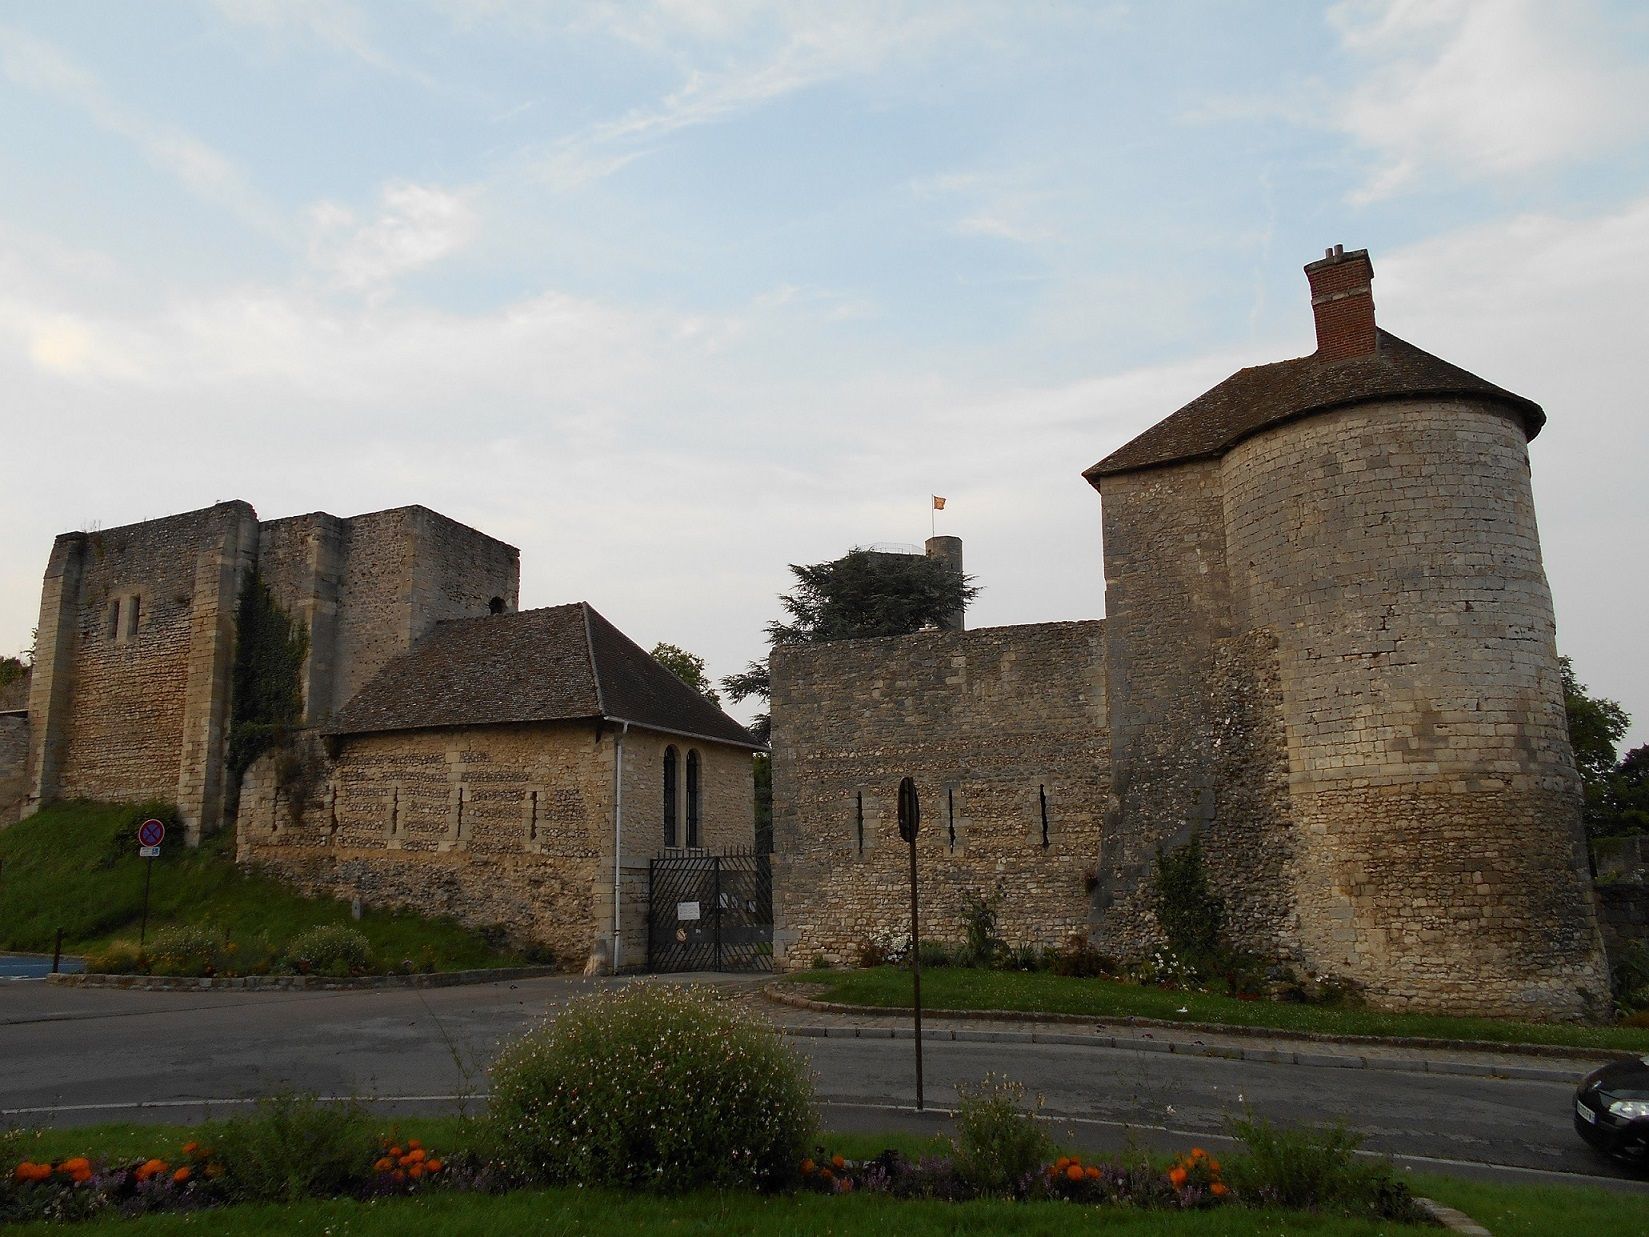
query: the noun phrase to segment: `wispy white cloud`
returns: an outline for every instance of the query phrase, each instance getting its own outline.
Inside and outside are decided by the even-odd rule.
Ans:
[[[563,139],[543,157],[543,177],[558,188],[574,188],[611,175],[674,133],[731,119],[772,102],[833,81],[871,76],[896,59],[921,55],[964,26],[964,11],[842,4],[811,8],[657,0],[653,4],[604,6],[593,17],[608,33],[648,47],[681,52],[671,40],[687,35],[694,49],[716,62],[714,67],[686,66],[681,84],[656,102],[594,124]],[[716,47],[712,54],[697,46],[700,39]]]
[[[338,285],[353,290],[379,289],[401,275],[436,262],[462,249],[475,234],[479,222],[467,194],[430,186],[397,181],[383,187],[378,215],[369,222],[360,223],[352,211],[335,203],[323,202],[311,208],[311,262]]]
[[[310,40],[334,52],[348,56],[378,71],[409,80],[426,87],[441,88],[441,84],[425,72],[404,64],[387,54],[372,38],[366,14],[359,8],[342,0],[209,0],[211,7],[225,19],[270,33]]]
[[[1606,27],[1587,4],[1550,5],[1530,0],[1355,0],[1332,9],[1330,19],[1348,55],[1363,68],[1363,75],[1342,98],[1329,98],[1332,122],[1379,158],[1378,164],[1352,197],[1362,203],[1407,191],[1429,175],[1506,178],[1596,155],[1629,134],[1642,136],[1649,122],[1642,105],[1649,76],[1616,60]]]
[[[0,25],[0,71],[17,86],[49,96],[78,109],[97,126],[132,142],[149,161],[174,177],[193,194],[226,208],[250,226],[280,239],[291,238],[290,224],[253,188],[240,168],[213,147],[181,129],[150,118],[113,98],[96,74],[71,60],[52,44],[16,28]]]

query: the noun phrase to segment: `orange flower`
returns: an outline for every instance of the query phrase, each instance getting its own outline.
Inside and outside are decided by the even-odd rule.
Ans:
[[[1102,1176],[1102,1172],[1098,1166],[1088,1166],[1085,1170],[1086,1177],[1091,1180],[1097,1180]]]
[[[409,1150],[418,1150],[422,1149],[422,1144],[420,1140],[416,1139],[412,1139],[407,1141],[407,1146]]]
[[[403,1151],[401,1147],[397,1146],[391,1146],[389,1149],[388,1154],[392,1157],[398,1158],[403,1155]]]
[[[834,1175],[829,1168],[823,1168],[820,1173],[821,1179],[828,1183],[834,1181]]]
[[[429,1159],[424,1166],[427,1173],[434,1174],[440,1172],[443,1166],[443,1162],[438,1159]]]
[[[415,1144],[410,1144],[413,1148],[405,1158],[412,1163],[419,1163],[423,1161],[427,1158],[426,1152]]]
[[[25,1160],[20,1163],[14,1171],[14,1178],[21,1182],[37,1182],[47,1179],[51,1175],[52,1169],[50,1164],[39,1164]]]
[[[89,1160],[85,1157],[76,1157],[63,1161],[58,1167],[58,1171],[66,1175],[73,1176],[82,1172],[89,1172],[90,1166]]]
[[[1223,1197],[1229,1193],[1229,1189],[1224,1183],[1216,1181],[1210,1187],[1212,1194],[1216,1197]]]
[[[395,1167],[395,1162],[387,1156],[375,1161],[374,1170],[381,1173],[389,1171]]]
[[[1177,1166],[1172,1169],[1168,1175],[1169,1179],[1173,1186],[1177,1189],[1183,1186],[1188,1178],[1188,1174],[1185,1168]]]
[[[1214,1159],[1210,1159],[1208,1162],[1208,1166],[1211,1172],[1217,1174],[1222,1170],[1218,1161]]]
[[[424,1174],[424,1169],[421,1164],[414,1164],[408,1171],[408,1177],[414,1180],[421,1178]]]
[[[810,1175],[815,1171],[816,1165],[812,1158],[807,1158],[802,1162],[801,1169],[803,1175]]]
[[[182,1153],[186,1156],[193,1156],[199,1149],[199,1142],[191,1141],[184,1144],[181,1149]]]
[[[1192,1148],[1190,1152],[1190,1158],[1193,1160],[1205,1158],[1207,1153],[1202,1148]]]
[[[1055,1162],[1054,1168],[1059,1171],[1064,1171],[1072,1162],[1071,1158],[1066,1156],[1061,1156]]]
[[[91,1180],[93,1174],[89,1168],[74,1171],[72,1175],[71,1180],[76,1184],[83,1184]]]
[[[1066,1172],[1068,1179],[1074,1182],[1080,1182],[1084,1177],[1084,1172],[1082,1166],[1073,1162],[1067,1167]]]
[[[172,1175],[173,1181],[178,1184],[183,1184],[187,1182],[192,1175],[191,1169],[187,1166],[181,1166]]]
[[[842,1155],[838,1154],[833,1156],[831,1162],[836,1169],[843,1169],[845,1166],[845,1160]]]

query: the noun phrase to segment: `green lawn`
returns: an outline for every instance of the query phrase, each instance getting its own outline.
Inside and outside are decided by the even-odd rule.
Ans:
[[[51,951],[57,928],[65,929],[64,950],[79,953],[118,938],[137,939],[142,902],[145,863],[153,863],[148,932],[176,924],[207,925],[224,930],[233,940],[247,942],[263,934],[277,944],[316,924],[352,922],[346,901],[305,897],[272,878],[246,873],[234,864],[230,833],[220,833],[195,850],[186,847],[176,831],[168,835],[160,860],[140,860],[134,833],[141,816],[132,806],[73,801],[56,805],[0,832],[0,950]],[[368,936],[378,957],[393,964],[408,958],[420,963],[428,952],[440,970],[513,965],[522,959],[490,948],[480,934],[449,919],[425,919],[412,914],[369,910],[355,926]]]
[[[129,1220],[110,1217],[73,1228],[73,1232],[129,1231],[140,1235],[286,1233],[459,1235],[478,1231],[617,1234],[665,1230],[684,1233],[772,1233],[960,1234],[974,1232],[1025,1234],[1101,1233],[1118,1237],[1289,1234],[1360,1235],[1437,1233],[1436,1229],[1308,1216],[1292,1212],[1231,1208],[1211,1213],[1183,1214],[1079,1208],[1064,1204],[901,1203],[881,1198],[767,1197],[703,1194],[670,1200],[601,1191],[548,1190],[489,1197],[437,1193],[418,1199],[361,1203],[330,1199],[291,1207],[247,1206]],[[1411,1179],[1416,1191],[1461,1209],[1501,1237],[1548,1237],[1549,1233],[1649,1234],[1649,1197],[1585,1187],[1490,1184],[1426,1176]],[[80,1152],[111,1160],[173,1155],[190,1134],[188,1127],[119,1124],[39,1132],[27,1147],[31,1157],[57,1159]],[[943,1139],[896,1134],[826,1134],[821,1141],[829,1151],[864,1159],[890,1146],[912,1156],[938,1149]],[[468,1131],[458,1118],[406,1118],[392,1127],[397,1137],[417,1137],[442,1152],[464,1144]],[[62,1226],[23,1225],[7,1231],[32,1234],[62,1233]]]
[[[1240,1000],[1222,995],[1152,988],[1113,980],[1068,978],[1046,973],[943,967],[922,970],[923,1002],[926,1009],[1034,1011],[1105,1018],[1137,1017],[1342,1035],[1398,1036],[1561,1045],[1592,1049],[1649,1050],[1649,1029],[1522,1022],[1487,1018],[1463,1018]],[[905,969],[882,967],[869,969],[808,971],[787,978],[821,986],[818,999],[870,1007],[903,1007],[911,1005],[911,974]]]

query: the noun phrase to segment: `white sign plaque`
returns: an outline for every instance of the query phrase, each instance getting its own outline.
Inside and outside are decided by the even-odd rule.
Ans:
[[[689,920],[695,921],[700,919],[700,902],[695,901],[691,902],[677,902],[677,915],[678,921]]]

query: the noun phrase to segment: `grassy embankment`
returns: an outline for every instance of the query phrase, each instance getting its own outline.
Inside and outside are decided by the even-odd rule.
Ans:
[[[1223,995],[1142,986],[1115,980],[1063,977],[1044,972],[1023,972],[951,967],[924,968],[922,978],[924,1008],[1042,1012],[1114,1019],[1130,1016],[1339,1035],[1391,1036],[1549,1044],[1587,1049],[1649,1051],[1649,1028],[1523,1022],[1498,1019],[1379,1012],[1365,1009],[1240,1000]],[[880,967],[867,969],[810,971],[788,977],[793,981],[820,986],[822,990],[808,993],[822,1000],[877,1008],[910,1006],[912,995],[911,974],[900,968]]]
[[[449,919],[426,919],[410,913],[367,910],[360,922],[352,922],[347,901],[305,897],[271,877],[247,873],[234,864],[232,838],[226,830],[191,850],[175,830],[169,833],[160,860],[139,859],[134,832],[143,814],[131,805],[74,802],[55,805],[0,833],[0,950],[50,952],[58,927],[64,928],[64,951],[78,954],[118,939],[137,939],[142,906],[145,863],[153,863],[148,929],[150,940],[157,930],[176,925],[209,926],[242,943],[264,938],[277,945],[318,924],[349,923],[367,935],[378,958],[392,965],[406,958],[444,970],[499,966],[520,962],[518,957],[492,949],[480,934]]]
[[[880,1197],[762,1196],[699,1193],[673,1199],[595,1190],[538,1190],[493,1197],[447,1193],[369,1203],[329,1199],[290,1206],[256,1205],[130,1219],[111,1217],[82,1225],[20,1225],[11,1231],[21,1234],[115,1231],[139,1235],[334,1232],[366,1237],[414,1232],[431,1237],[479,1232],[627,1234],[642,1231],[711,1233],[1028,1234],[1104,1233],[1107,1237],[1247,1237],[1262,1234],[1318,1234],[1336,1237],[1437,1233],[1438,1229],[1343,1219],[1272,1209],[1231,1208],[1190,1214],[999,1202],[945,1203],[899,1202]],[[1465,1211],[1500,1237],[1546,1237],[1553,1233],[1649,1233],[1649,1197],[1586,1187],[1496,1184],[1428,1176],[1411,1179],[1416,1191]],[[188,1127],[120,1124],[41,1132],[32,1154],[53,1158],[83,1153],[112,1161],[173,1153],[190,1135]],[[892,1146],[911,1156],[938,1149],[939,1139],[902,1135],[832,1134],[822,1140],[829,1151],[864,1159]],[[458,1118],[411,1118],[400,1121],[396,1132],[445,1151],[466,1144],[471,1133]]]

